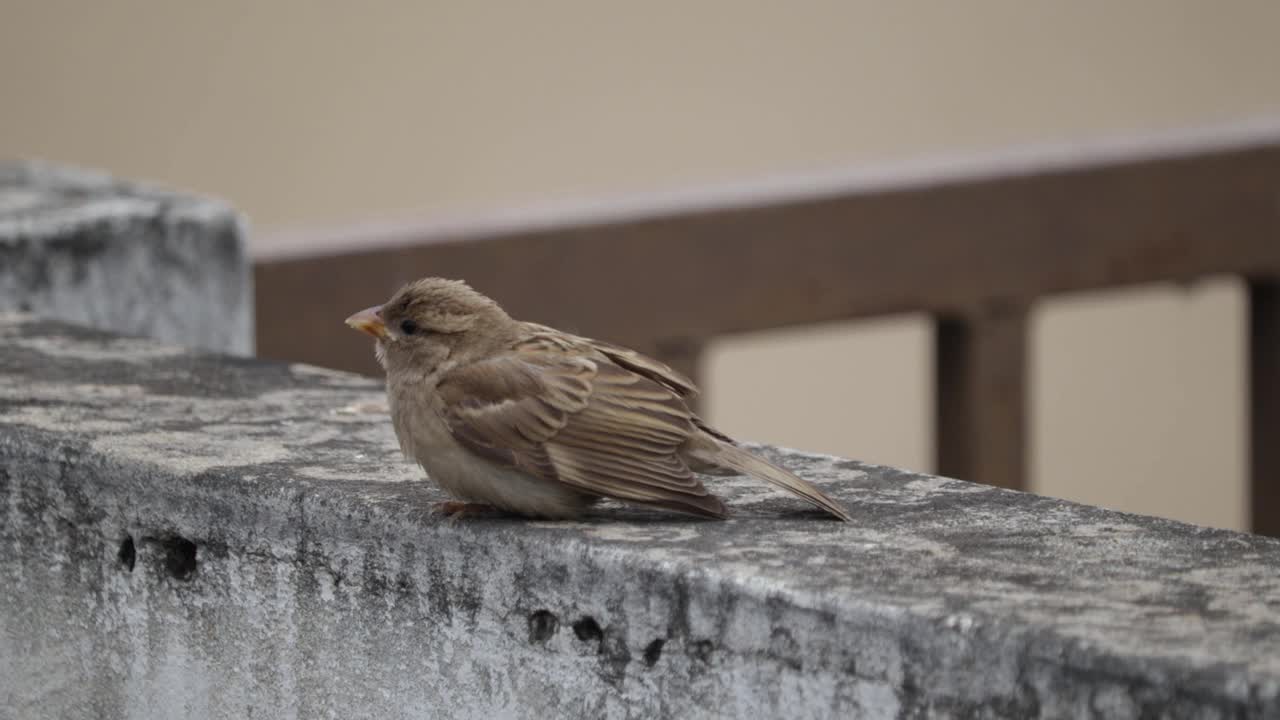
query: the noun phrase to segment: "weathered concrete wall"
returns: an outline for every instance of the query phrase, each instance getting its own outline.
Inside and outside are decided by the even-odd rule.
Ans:
[[[220,202],[115,180],[102,174],[36,162],[0,161],[0,310],[22,310],[115,332],[152,337],[178,344],[246,355],[253,351],[252,284],[242,221],[230,208]]]
[[[857,522],[832,523],[753,481],[714,479],[736,514],[730,522],[707,522],[607,505],[581,523],[486,519],[448,524],[427,513],[440,494],[399,458],[376,383],[336,372],[208,356],[9,316],[0,325],[0,713],[13,718],[247,717],[695,717],[1280,717],[1280,541],[1129,515],[835,458],[768,451],[849,503]]]

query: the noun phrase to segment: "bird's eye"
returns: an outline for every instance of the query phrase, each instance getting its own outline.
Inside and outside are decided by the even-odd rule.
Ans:
[[[400,322],[400,328],[403,334],[408,335],[413,335],[418,331],[418,327],[416,323],[408,318]]]

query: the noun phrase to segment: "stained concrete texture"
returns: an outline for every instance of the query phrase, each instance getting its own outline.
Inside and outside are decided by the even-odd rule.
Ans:
[[[223,202],[112,179],[100,173],[33,161],[0,161],[0,311],[28,311],[106,330],[155,338],[178,344],[238,354],[250,354],[253,349],[252,285],[243,220]]]
[[[855,522],[840,524],[745,478],[708,478],[735,513],[724,523],[604,504],[580,522],[536,522],[499,518],[441,521],[429,507],[443,496],[399,456],[377,382],[338,372],[208,355],[9,315],[0,320],[0,714],[11,718],[702,717],[1280,718],[1280,542],[817,455],[759,448],[848,503]]]

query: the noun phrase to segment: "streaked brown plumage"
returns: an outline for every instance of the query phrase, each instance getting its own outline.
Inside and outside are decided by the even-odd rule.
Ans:
[[[572,518],[601,497],[715,518],[727,518],[727,507],[703,486],[693,472],[742,473],[766,480],[846,521],[852,519],[844,508],[808,482],[741,449],[691,412],[684,400],[698,392],[691,381],[668,366],[628,349],[510,318],[496,303],[459,281],[426,278],[405,286],[385,304],[354,314],[346,323],[377,338],[376,353],[387,374],[387,387],[394,428],[404,453],[418,462],[444,490],[457,499],[534,517]]]

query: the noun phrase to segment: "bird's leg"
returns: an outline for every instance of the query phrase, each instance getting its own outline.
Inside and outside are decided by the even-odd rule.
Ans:
[[[450,500],[436,503],[433,508],[434,512],[445,517],[450,521],[456,521],[464,517],[490,514],[496,511],[495,507],[481,503],[473,503]]]

